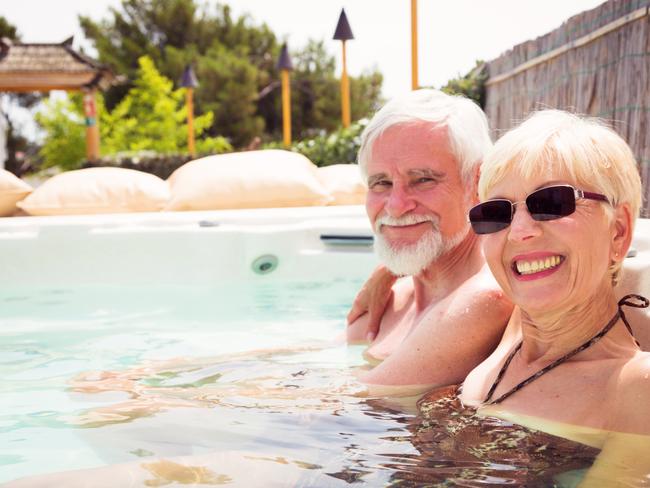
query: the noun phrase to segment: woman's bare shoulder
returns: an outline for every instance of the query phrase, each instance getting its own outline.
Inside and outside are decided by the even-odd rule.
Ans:
[[[616,397],[616,410],[612,430],[644,434],[650,434],[650,417],[647,413],[650,402],[650,352],[639,351],[623,365],[617,378],[616,385],[616,391],[611,393]]]

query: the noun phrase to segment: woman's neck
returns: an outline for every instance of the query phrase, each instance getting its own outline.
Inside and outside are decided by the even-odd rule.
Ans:
[[[617,302],[611,285],[607,284],[598,289],[589,299],[581,301],[578,305],[557,310],[551,313],[529,313],[523,309],[521,315],[523,342],[520,353],[525,361],[529,363],[539,360],[554,360],[579,346],[597,334],[609,321],[615,314],[617,310]]]

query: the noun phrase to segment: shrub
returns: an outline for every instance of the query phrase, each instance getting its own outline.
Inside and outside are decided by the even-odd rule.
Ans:
[[[485,109],[485,83],[488,78],[487,65],[482,61],[477,59],[475,67],[470,72],[465,75],[449,80],[446,85],[441,88],[442,91],[449,94],[461,94],[475,101],[481,108]]]
[[[355,163],[360,145],[361,134],[368,122],[368,119],[362,119],[352,124],[347,128],[341,128],[333,132],[328,134],[323,131],[314,137],[295,142],[289,149],[295,152],[301,153],[307,157],[318,166],[327,166],[335,164],[342,164]],[[284,148],[283,144],[279,142],[273,142],[265,145],[264,148],[273,148],[280,149]]]

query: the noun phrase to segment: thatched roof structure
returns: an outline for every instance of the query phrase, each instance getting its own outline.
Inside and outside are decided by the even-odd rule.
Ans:
[[[110,69],[94,60],[72,49],[72,37],[60,43],[15,43],[5,38],[0,40],[0,91],[22,92],[27,91],[74,90],[108,87],[116,79]]]

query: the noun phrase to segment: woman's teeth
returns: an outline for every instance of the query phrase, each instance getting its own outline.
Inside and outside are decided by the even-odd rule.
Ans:
[[[561,256],[551,256],[541,259],[525,261],[516,261],[515,266],[518,273],[522,275],[527,275],[553,268],[559,265],[562,259]]]

